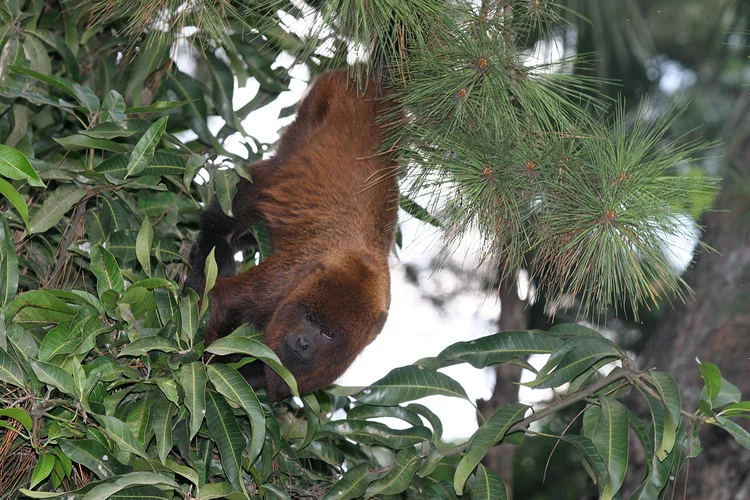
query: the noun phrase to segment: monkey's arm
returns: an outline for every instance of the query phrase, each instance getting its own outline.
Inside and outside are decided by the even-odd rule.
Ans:
[[[215,198],[201,217],[201,228],[197,240],[193,245],[189,257],[189,263],[191,268],[184,285],[192,288],[201,294],[205,284],[204,271],[205,262],[211,250],[215,248],[214,256],[217,264],[219,277],[230,277],[236,275],[236,263],[233,256],[238,252],[246,250],[255,240],[247,233],[250,225],[261,221],[262,217],[257,207],[260,196],[258,188],[253,184],[244,179],[240,179],[237,188],[237,192],[233,200],[232,212],[235,217],[229,217],[224,212]]]

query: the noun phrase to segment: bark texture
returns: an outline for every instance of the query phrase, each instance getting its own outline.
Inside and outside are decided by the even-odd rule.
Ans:
[[[750,185],[747,179],[750,172],[750,118],[745,118],[743,128],[743,136],[729,146],[735,168],[725,178],[713,211],[705,219],[704,242],[721,253],[700,253],[694,267],[687,272],[686,279],[695,292],[695,298],[684,304],[678,303],[664,315],[659,328],[645,351],[647,367],[654,367],[673,375],[682,391],[683,407],[691,411],[697,409],[702,383],[695,359],[718,364],[725,378],[739,387],[746,400],[750,395]],[[750,452],[742,448],[726,432],[705,426],[700,435],[704,452],[691,463],[687,484],[686,498],[722,500],[737,500],[750,499]],[[678,482],[677,492],[683,494],[685,475]]]

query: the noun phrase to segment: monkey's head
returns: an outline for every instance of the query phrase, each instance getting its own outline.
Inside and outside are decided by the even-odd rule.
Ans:
[[[306,267],[300,274],[300,281],[275,312],[265,330],[265,342],[279,357],[282,362],[294,375],[301,393],[309,392],[329,385],[345,371],[359,354],[381,331],[386,320],[390,297],[388,273],[379,272],[374,261],[356,254],[349,254],[342,257],[334,256]],[[288,387],[270,368],[265,367],[265,386],[270,399],[277,400],[289,395]]]

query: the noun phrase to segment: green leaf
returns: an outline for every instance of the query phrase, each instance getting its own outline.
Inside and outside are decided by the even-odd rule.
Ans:
[[[128,152],[128,147],[123,144],[109,140],[103,139],[98,139],[79,134],[62,137],[51,138],[68,151],[77,151],[89,149],[95,149],[120,153]]]
[[[26,383],[26,376],[14,359],[2,349],[0,349],[0,381],[19,387],[24,387]]]
[[[264,442],[265,434],[265,417],[259,401],[253,389],[238,371],[223,364],[208,364],[206,368],[208,377],[218,392],[228,399],[241,407],[250,419],[252,434],[248,452],[248,460],[253,463],[260,452]]]
[[[597,451],[603,460],[608,471],[608,480],[601,493],[601,498],[607,500],[614,498],[623,483],[628,464],[628,420],[626,406],[612,398],[603,396],[599,398],[601,406],[601,414],[591,439]]]
[[[239,181],[239,177],[234,169],[222,169],[214,172],[213,179],[214,186],[219,204],[226,215],[233,217],[232,208],[232,201],[237,192],[236,186]]]
[[[296,381],[293,376],[281,363],[279,359],[273,351],[262,343],[252,339],[234,336],[228,336],[215,341],[206,348],[205,352],[211,353],[221,356],[233,354],[240,354],[253,357],[261,360],[274,370],[288,385],[292,394],[299,397]]]
[[[25,155],[16,149],[0,144],[0,175],[10,179],[27,181],[29,185],[36,187],[47,187],[29,162]]]
[[[131,472],[119,477],[115,482],[105,482],[96,486],[90,490],[84,495],[83,500],[105,500],[113,497],[114,494],[132,486],[140,486],[153,485],[166,486],[179,491],[179,485],[172,479],[164,475],[151,472]]]
[[[473,490],[472,500],[507,500],[506,486],[503,481],[497,474],[480,464],[477,468],[476,477],[476,481]]]
[[[272,254],[273,250],[270,233],[265,225],[261,224],[251,224],[250,231],[258,245],[260,259],[259,260],[260,263],[264,262]]]
[[[151,124],[146,120],[133,119],[135,120],[105,122],[89,129],[81,130],[80,133],[89,137],[100,139],[112,139],[122,137],[129,137],[136,134],[146,132]]]
[[[425,426],[416,426],[403,429],[393,429],[379,422],[355,420],[337,420],[323,423],[320,428],[320,434],[332,433],[364,444],[378,444],[395,449],[402,449],[429,441],[431,437],[431,431]]]
[[[130,155],[126,170],[125,178],[141,173],[153,158],[155,150],[166,128],[168,117],[163,117],[158,120],[152,125],[149,128],[139,140]]]
[[[224,472],[230,483],[239,491],[243,491],[244,487],[241,475],[241,461],[245,440],[238,425],[231,408],[221,395],[213,391],[207,391],[206,398],[206,417],[207,425],[213,439],[217,443]]]
[[[438,356],[439,361],[455,360],[468,363],[477,368],[482,368],[505,362],[515,357],[526,356],[533,354],[550,354],[562,344],[561,340],[541,332],[529,330],[527,331],[513,331],[503,332],[466,342],[458,342],[444,349]]]
[[[19,278],[18,261],[13,235],[4,216],[0,214],[0,306],[7,304],[16,296]],[[0,192],[2,192],[3,182],[0,178]],[[22,207],[27,207],[24,203]]]
[[[43,452],[39,454],[37,463],[32,472],[30,484],[30,488],[33,488],[49,476],[53,469],[55,462],[55,456],[51,453],[47,452]]]
[[[20,422],[29,433],[32,429],[32,420],[27,412],[20,408],[2,408],[0,411],[0,418],[4,417],[8,417]]]
[[[676,433],[681,421],[681,399],[678,386],[672,377],[662,372],[655,371],[648,374],[651,381],[656,388],[662,400],[667,411],[664,415],[664,430],[661,442],[656,442],[656,452],[658,456],[663,458],[667,453],[671,452],[675,444]]]
[[[395,457],[391,470],[384,476],[371,483],[368,488],[365,496],[369,498],[378,495],[394,495],[404,492],[409,486],[413,477],[419,466],[420,456],[414,447],[409,447],[398,452]]]
[[[100,245],[95,245],[91,250],[91,260],[90,269],[97,279],[97,293],[100,298],[108,290],[114,290],[120,294],[124,292],[124,280],[120,269],[114,256],[105,248]]]
[[[190,425],[190,440],[198,433],[206,411],[206,388],[207,380],[204,365],[202,361],[197,361],[186,365],[183,365],[179,372],[179,380],[185,394],[185,404],[191,414]]]
[[[14,207],[21,217],[28,231],[29,224],[28,215],[28,208],[24,199],[12,185],[3,179],[0,179],[0,192]]]
[[[173,38],[170,33],[163,33],[162,36],[152,37],[147,38],[146,42],[140,48],[140,50],[134,60],[130,62],[131,70],[124,94],[137,106],[140,104],[141,92],[149,75],[150,75],[169,60],[169,53],[173,42]],[[127,110],[126,113],[130,114],[134,111]]]
[[[742,394],[738,387],[728,381],[723,376],[721,379],[721,389],[712,402],[712,408],[719,408],[727,404],[739,402],[742,398]]]
[[[366,463],[362,463],[347,470],[343,477],[331,487],[322,500],[342,500],[359,498],[365,493],[368,485],[378,477],[378,474],[370,472]]]
[[[31,366],[34,372],[40,381],[56,388],[62,392],[72,396],[76,395],[74,380],[71,374],[59,367],[42,361],[32,361]]]
[[[420,221],[431,225],[437,228],[441,229],[442,227],[439,219],[430,214],[429,211],[424,208],[408,196],[401,194],[399,197],[399,206],[408,214]]]
[[[15,298],[11,303],[6,306],[6,319],[17,324],[38,325],[44,325],[52,323],[56,323],[72,319],[76,312],[50,292],[42,290],[33,290],[28,292],[23,293]]]
[[[204,266],[204,271],[205,281],[202,300],[200,308],[199,315],[202,317],[208,309],[209,300],[208,295],[215,285],[216,279],[218,275],[218,267],[215,258],[215,248],[212,248],[207,257]]]
[[[146,337],[138,339],[122,348],[117,357],[126,356],[140,356],[154,350],[161,351],[167,353],[178,352],[179,349],[177,345],[173,340],[163,337],[157,335],[157,336]]]
[[[175,407],[167,398],[159,397],[153,407],[153,420],[152,424],[156,440],[158,456],[162,464],[165,464],[168,456],[173,446],[172,419]]]
[[[746,449],[750,450],[750,433],[738,424],[722,416],[716,416],[716,423],[713,424],[723,429],[732,435],[739,444]]]
[[[180,298],[181,338],[186,341],[189,345],[193,345],[197,337],[199,324],[198,298],[197,293],[193,290],[188,288],[185,296]]]
[[[549,362],[539,373],[535,380],[525,384],[531,387],[546,388],[557,387],[571,380],[601,359],[619,357],[620,353],[610,341],[594,337],[586,338],[575,337],[560,346],[558,350],[566,350],[565,354],[561,356],[552,373],[548,367],[555,364],[552,355]],[[571,348],[567,349],[569,343],[573,344]]]
[[[200,486],[199,494],[198,497],[202,500],[210,500],[222,498],[230,498],[230,495],[236,491],[230,483],[224,482],[208,484]]]
[[[724,417],[743,416],[748,413],[750,413],[750,401],[745,401],[743,402],[738,402],[730,404],[725,407],[721,410],[720,415]]]
[[[81,440],[65,440],[59,441],[59,445],[63,452],[67,456],[74,462],[81,464],[86,467],[94,473],[101,479],[129,472],[131,468],[118,461],[107,448],[97,441],[90,439],[83,439]]]
[[[405,366],[393,370],[383,378],[352,397],[363,403],[388,406],[414,400],[433,395],[441,395],[468,399],[463,387],[453,379],[437,371],[416,366]]]
[[[33,213],[30,220],[30,234],[36,234],[45,232],[58,224],[65,214],[85,196],[87,191],[72,184],[60,186],[52,192],[47,191],[45,200],[40,208]]]
[[[145,459],[149,458],[142,443],[138,441],[127,424],[116,418],[111,416],[101,415],[95,416],[104,427],[106,433],[121,450],[126,452],[135,454]]]
[[[592,442],[587,438],[573,434],[567,434],[560,437],[560,439],[572,445],[582,453],[584,459],[589,466],[589,470],[594,474],[594,480],[599,487],[601,493],[606,484],[609,484],[607,467]]]
[[[150,258],[151,248],[153,241],[153,229],[149,220],[148,216],[144,216],[136,241],[136,256],[144,271],[147,276],[151,277],[151,263]]]
[[[718,395],[721,389],[722,379],[719,368],[714,363],[699,363],[699,369],[704,382],[708,402],[712,403]]]
[[[466,481],[471,473],[489,451],[493,447],[504,438],[505,434],[510,427],[522,419],[529,406],[518,403],[501,406],[491,417],[488,421],[477,430],[471,438],[471,442],[457,468],[454,477],[454,490],[457,495],[462,495]]]

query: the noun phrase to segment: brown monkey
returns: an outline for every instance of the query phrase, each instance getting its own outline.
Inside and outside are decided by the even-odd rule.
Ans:
[[[387,257],[394,244],[397,208],[396,164],[386,155],[376,154],[385,134],[379,121],[390,108],[376,81],[369,81],[364,92],[358,92],[356,83],[341,71],[319,77],[299,107],[297,118],[282,136],[275,156],[249,165],[254,183],[241,180],[232,207],[235,218],[226,217],[214,201],[201,220],[201,231],[190,255],[191,273],[186,284],[202,291],[205,258],[214,246],[220,276],[210,294],[210,319],[203,338],[207,345],[244,323],[250,323],[265,330],[265,341],[297,379],[300,392],[308,392],[331,384],[382,330],[390,303],[390,278]],[[233,258],[250,224],[263,220],[271,235],[273,254],[263,263],[234,278],[236,267]],[[265,388],[270,398],[277,400],[290,394],[285,384],[273,371],[253,363],[245,374],[255,388]]]

